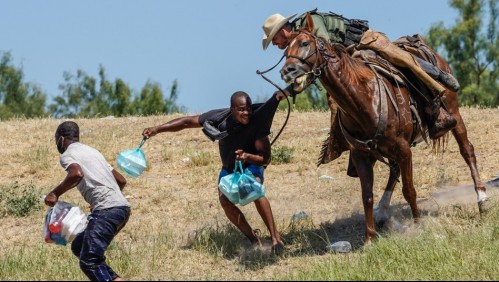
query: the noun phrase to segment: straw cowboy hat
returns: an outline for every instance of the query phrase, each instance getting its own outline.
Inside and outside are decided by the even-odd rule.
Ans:
[[[295,14],[289,17],[285,17],[278,13],[270,16],[264,23],[262,27],[264,31],[263,40],[262,42],[263,46],[264,51],[268,46],[277,32],[292,18],[297,15]]]

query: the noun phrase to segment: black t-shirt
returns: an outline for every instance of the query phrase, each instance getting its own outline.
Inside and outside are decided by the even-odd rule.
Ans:
[[[224,168],[229,171],[233,171],[235,166],[235,151],[241,149],[248,153],[254,154],[258,153],[255,147],[255,141],[269,135],[273,118],[279,102],[272,96],[266,103],[252,104],[253,112],[250,118],[250,122],[246,125],[243,125],[234,121],[229,108],[212,110],[202,114],[199,117],[199,123],[203,126],[205,122],[209,122],[221,132],[227,131],[228,135],[219,141],[219,150],[222,163]]]

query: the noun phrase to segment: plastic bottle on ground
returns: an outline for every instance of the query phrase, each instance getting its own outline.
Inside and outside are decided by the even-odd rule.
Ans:
[[[347,253],[351,251],[352,249],[350,242],[346,241],[339,241],[332,244],[331,244],[330,248],[333,252],[338,253]]]

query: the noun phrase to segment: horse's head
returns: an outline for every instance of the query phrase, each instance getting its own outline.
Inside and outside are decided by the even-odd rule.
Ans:
[[[293,83],[295,92],[299,93],[309,86],[321,73],[321,69],[323,66],[322,61],[324,61],[317,47],[319,44],[326,44],[313,33],[314,27],[313,21],[311,15],[307,12],[306,19],[307,25],[297,32],[293,33],[285,53],[286,59],[285,63],[280,72],[283,80],[289,84]]]

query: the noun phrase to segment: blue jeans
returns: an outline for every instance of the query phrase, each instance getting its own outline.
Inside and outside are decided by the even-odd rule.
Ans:
[[[111,281],[119,277],[106,263],[106,258],[104,254],[107,248],[115,236],[126,224],[129,218],[131,212],[130,207],[115,207],[107,209],[94,211],[87,217],[89,221],[85,231],[77,235],[71,245],[71,249],[74,255],[78,257],[80,261],[80,267],[86,276],[92,281]]]
[[[261,180],[261,181],[263,185],[264,179],[264,167],[251,164],[246,168],[248,169],[252,172],[255,177],[259,177]],[[220,183],[220,179],[225,176],[230,174],[234,172],[229,172],[224,168],[222,167],[220,174],[219,173],[218,183]]]

